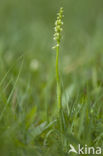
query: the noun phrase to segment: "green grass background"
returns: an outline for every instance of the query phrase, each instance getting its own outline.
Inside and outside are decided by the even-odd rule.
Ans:
[[[96,147],[99,146],[103,148],[103,0],[77,0],[79,1],[71,0],[51,0],[53,1],[45,0],[1,0],[0,3],[0,156],[68,156],[69,145],[70,143],[76,147],[78,144],[92,146]],[[62,121],[60,125],[60,115],[58,118],[58,113],[56,97],[55,63],[55,52],[52,48],[55,44],[53,41],[53,35],[54,31],[53,29],[56,18],[56,14],[62,5],[64,8],[64,29],[60,52],[60,68],[62,88],[62,94],[63,114],[61,118]]]

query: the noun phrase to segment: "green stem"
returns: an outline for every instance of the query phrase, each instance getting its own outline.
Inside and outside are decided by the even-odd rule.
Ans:
[[[56,74],[57,88],[57,102],[59,110],[61,110],[62,105],[61,102],[61,87],[59,75],[59,46],[57,46],[56,51]]]

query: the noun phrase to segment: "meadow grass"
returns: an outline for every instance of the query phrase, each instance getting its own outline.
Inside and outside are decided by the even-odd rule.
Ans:
[[[59,53],[60,68],[56,71],[62,73],[59,78],[60,80],[59,88],[60,86],[58,93],[56,88],[57,84],[56,78],[55,63],[56,53],[51,51],[51,47],[53,43],[52,39],[53,31],[53,24],[55,20],[56,12],[61,4],[59,0],[53,1],[44,0],[43,2],[40,0],[23,1],[19,2],[18,0],[8,0],[8,2],[2,0],[0,7],[0,66],[0,156],[59,156],[69,156],[73,155],[72,153],[68,154],[69,146],[71,143],[76,149],[79,144],[97,147],[99,146],[103,148],[103,71],[102,73],[103,67],[103,22],[102,18],[103,14],[103,1],[90,0],[84,1],[80,0],[76,1],[64,1],[65,14],[63,35],[64,35]],[[62,104],[62,113],[58,116],[57,96],[62,87],[62,99],[60,94],[59,98]],[[57,55],[58,53],[58,45],[57,47]],[[57,60],[57,67],[58,65],[58,58]]]

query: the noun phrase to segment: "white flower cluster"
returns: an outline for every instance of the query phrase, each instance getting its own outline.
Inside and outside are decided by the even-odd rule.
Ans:
[[[54,31],[55,31],[54,35],[54,39],[57,43],[55,47],[52,48],[55,48],[60,45],[61,35],[62,29],[63,31],[62,26],[63,25],[62,18],[64,17],[63,14],[63,8],[60,8],[60,10],[58,14],[57,15],[57,19],[55,23]]]

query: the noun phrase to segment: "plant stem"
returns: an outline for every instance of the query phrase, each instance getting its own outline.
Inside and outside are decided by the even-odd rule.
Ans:
[[[56,49],[56,74],[57,88],[57,102],[59,110],[61,110],[62,105],[61,102],[61,87],[59,75],[59,46],[57,46]],[[59,44],[58,43],[58,45],[59,45]]]

